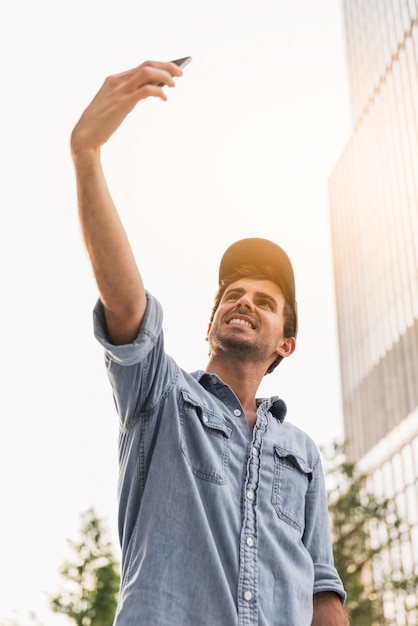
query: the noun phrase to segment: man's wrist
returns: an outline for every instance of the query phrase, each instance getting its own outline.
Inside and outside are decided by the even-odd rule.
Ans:
[[[314,595],[313,600],[313,608],[314,606],[312,626],[349,626],[348,618],[341,601],[337,593],[331,592],[321,592]]]

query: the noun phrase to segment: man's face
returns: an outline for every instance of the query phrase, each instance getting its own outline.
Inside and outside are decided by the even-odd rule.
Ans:
[[[249,278],[243,278],[232,283],[226,288],[212,322],[209,326],[208,337],[211,354],[218,355],[222,353],[232,355],[241,360],[248,360],[265,363],[275,360],[278,355],[287,356],[293,352],[295,345],[294,339],[286,339],[283,334],[284,324],[284,313],[285,299],[279,287],[273,282],[269,280],[256,280]]]

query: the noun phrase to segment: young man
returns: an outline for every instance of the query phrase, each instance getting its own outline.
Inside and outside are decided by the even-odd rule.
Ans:
[[[71,143],[77,181],[80,222],[101,298],[95,309],[95,334],[105,349],[107,368],[120,420],[119,524],[122,555],[122,581],[115,625],[190,626],[346,626],[342,603],[346,596],[333,563],[324,482],[318,450],[306,434],[284,421],[286,406],[279,398],[256,400],[256,393],[263,376],[294,351],[297,320],[293,267],[284,251],[270,240],[246,239],[233,244],[224,254],[219,271],[219,289],[208,330],[210,356],[206,369],[188,375],[164,352],[161,306],[145,289],[126,235],[107,188],[100,161],[100,149],[140,99],[151,97],[167,98],[162,87],[171,87],[182,72],[174,63],[147,62],[134,69],[107,79],[73,130]]]

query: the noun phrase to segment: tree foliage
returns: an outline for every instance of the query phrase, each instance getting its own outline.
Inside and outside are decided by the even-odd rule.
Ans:
[[[326,476],[328,487],[328,496],[333,536],[335,565],[342,579],[348,598],[346,607],[352,624],[356,626],[382,626],[395,624],[390,614],[395,602],[401,601],[406,618],[405,624],[417,624],[418,610],[416,593],[418,578],[413,571],[408,572],[402,569],[401,559],[397,557],[406,539],[405,526],[397,514],[395,501],[379,496],[369,489],[368,476],[360,471],[356,464],[347,460],[344,453],[344,444],[335,443],[329,451],[323,451],[326,461]]]
[[[74,561],[65,561],[60,570],[61,576],[64,580],[64,584],[58,593],[50,599],[51,608],[55,612],[66,615],[78,626],[111,626],[116,609],[120,578],[118,564],[113,554],[111,543],[107,538],[103,523],[96,515],[94,508],[91,508],[81,515],[82,524],[79,540],[74,542],[69,539],[68,543],[74,553]]]

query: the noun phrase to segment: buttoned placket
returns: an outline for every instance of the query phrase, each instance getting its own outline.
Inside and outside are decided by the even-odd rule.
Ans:
[[[265,410],[260,406],[257,411],[257,419],[253,431],[252,439],[248,448],[247,469],[245,480],[243,487],[244,491],[243,504],[244,513],[240,539],[240,561],[238,587],[238,626],[256,626],[258,622],[258,565],[257,522],[257,494],[260,481],[261,457],[263,439],[267,428],[268,420]],[[231,405],[231,390],[213,374],[209,379],[212,390],[225,404],[230,406],[231,412],[235,419],[239,418],[246,419],[241,406]]]
[[[262,441],[267,427],[267,416],[260,411],[253,432],[253,437],[248,457],[246,478],[244,486],[244,512],[240,543],[240,566],[238,596],[238,626],[252,626],[258,624],[258,556],[257,533],[257,493],[260,480],[261,454]]]

